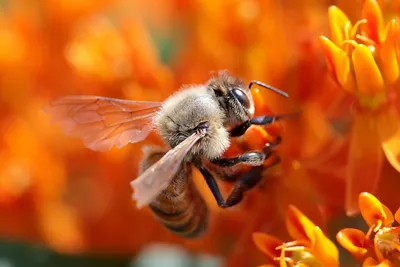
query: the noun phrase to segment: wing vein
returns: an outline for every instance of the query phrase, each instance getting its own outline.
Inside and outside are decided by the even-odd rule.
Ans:
[[[79,137],[83,140],[88,148],[99,151],[105,151],[110,149],[115,146],[122,147],[130,143],[136,143],[146,138],[153,128],[152,125],[152,118],[157,112],[163,103],[155,102],[135,101],[95,96],[83,95],[85,96],[68,96],[58,98],[50,102],[46,109],[48,114],[53,117],[53,120],[60,124],[67,135]]]

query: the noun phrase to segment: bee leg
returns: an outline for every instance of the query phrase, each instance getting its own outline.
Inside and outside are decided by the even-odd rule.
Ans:
[[[233,206],[237,204],[242,200],[244,192],[249,190],[259,183],[262,178],[262,172],[264,168],[263,166],[254,167],[248,172],[236,183],[234,188],[229,196],[225,202],[224,198],[223,198],[217,183],[215,179],[211,173],[203,166],[199,166],[199,169],[206,181],[208,186],[217,202],[218,206],[222,208],[227,208]]]
[[[266,143],[263,149],[263,151],[265,154],[266,158],[270,157],[271,156],[273,152],[275,152],[278,145],[282,142],[282,139],[279,135],[274,142],[270,142]]]
[[[257,117],[247,121],[240,125],[234,128],[229,132],[231,137],[237,137],[243,135],[251,125],[267,125],[273,123],[278,120],[298,115],[300,113],[298,112],[294,112],[296,113],[292,113],[277,115],[269,115]]]
[[[217,202],[218,206],[221,207],[225,208],[226,206],[225,200],[223,198],[217,183],[214,177],[202,164],[198,162],[199,163],[195,163],[195,165],[199,170],[203,176],[214,197]]]
[[[248,165],[255,166],[261,166],[266,158],[266,156],[264,152],[256,151],[254,152],[248,152],[233,158],[219,158],[211,161],[212,163],[221,167],[231,167],[240,163],[244,163]]]
[[[256,166],[258,167],[254,167],[242,176],[242,178],[236,182],[233,189],[227,199],[225,203],[226,207],[230,207],[235,205],[239,203],[243,198],[244,193],[249,190],[256,186],[262,179],[263,178],[262,171],[264,170],[264,166]]]
[[[205,165],[209,171],[213,173],[217,179],[227,182],[232,183],[236,182],[242,177],[246,170],[240,167],[241,164],[245,164],[249,166],[259,166],[264,165],[264,161],[275,155],[276,149],[281,142],[281,138],[277,137],[273,142],[266,143],[264,147],[258,151],[248,152],[233,158],[220,158],[215,160],[207,161]]]
[[[279,136],[276,141],[272,142],[266,143],[264,149],[261,151],[254,151],[245,153],[236,157],[230,158],[220,158],[212,160],[210,162],[218,166],[223,167],[231,167],[240,163],[244,163],[248,165],[254,166],[258,166],[262,165],[265,160],[270,157],[275,150],[277,146],[281,143],[281,139]]]
[[[195,166],[199,169],[212,193],[219,207],[223,208],[227,208],[235,205],[239,203],[243,198],[244,193],[249,190],[255,187],[261,181],[263,177],[262,173],[266,167],[264,166],[256,166],[252,168],[238,179],[234,186],[233,190],[231,192],[226,201],[224,199],[217,184],[215,179],[211,172],[205,167],[201,164],[195,163]],[[278,156],[276,160],[267,167],[271,167],[275,165],[280,162],[280,158]]]

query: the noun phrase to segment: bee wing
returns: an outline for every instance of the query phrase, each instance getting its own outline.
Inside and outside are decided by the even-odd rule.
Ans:
[[[205,131],[201,131],[193,134],[187,138],[178,145],[169,151],[157,162],[140,175],[138,178],[131,182],[131,186],[133,190],[133,198],[137,203],[137,207],[140,208],[150,203],[160,194],[162,190],[166,189],[176,174],[180,167],[184,158],[187,153],[197,141],[205,135]]]
[[[162,104],[161,102],[148,102],[134,101],[94,96],[81,96],[68,96],[55,99],[44,109],[56,122],[60,124],[67,135],[81,138],[87,147],[96,151],[106,151],[111,149],[115,146],[120,148],[130,143],[136,143],[146,138],[153,128],[152,123],[152,118],[159,109]]]

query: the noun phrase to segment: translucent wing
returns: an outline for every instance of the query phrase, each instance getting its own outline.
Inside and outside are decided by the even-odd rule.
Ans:
[[[81,138],[87,147],[93,150],[100,151],[106,151],[115,146],[120,148],[130,143],[138,142],[146,138],[152,129],[152,118],[159,109],[162,103],[160,102],[148,102],[134,101],[94,96],[67,96],[53,100],[45,109],[55,122],[60,124],[67,135]]]
[[[178,145],[165,154],[161,159],[141,174],[138,178],[131,182],[131,186],[133,190],[133,199],[136,201],[138,209],[150,203],[160,194],[162,190],[166,189],[179,169],[186,154],[198,140],[204,136],[206,132],[204,131],[194,133]]]

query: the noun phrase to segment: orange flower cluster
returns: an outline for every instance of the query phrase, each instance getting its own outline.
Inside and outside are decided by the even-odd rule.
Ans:
[[[366,267],[392,267],[400,265],[400,226],[392,226],[395,221],[400,225],[400,208],[396,211],[395,215],[373,195],[369,193],[364,192],[359,195],[359,206],[362,216],[369,227],[368,233],[365,233],[357,229],[347,228],[340,230],[337,234],[337,238],[338,242]],[[285,243],[272,235],[257,232],[253,234],[253,239],[256,246],[267,256],[269,260],[276,263],[276,265],[262,265],[265,266],[279,266],[283,267],[292,266],[301,266],[305,267],[318,266],[339,266],[339,255],[338,250],[334,244],[324,234],[319,227],[314,225],[309,219],[294,206],[289,206],[286,218],[286,223],[287,229],[290,235],[295,241]]]
[[[346,209],[350,214],[358,211],[356,205],[356,196],[363,191],[375,191],[380,178],[383,161],[383,151],[387,159],[396,170],[400,172],[399,149],[400,133],[398,96],[399,90],[397,84],[399,76],[398,34],[400,29],[395,18],[385,25],[381,9],[377,1],[373,0],[366,0],[363,5],[361,19],[353,25],[346,15],[336,6],[330,6],[329,11],[329,21],[331,33],[331,40],[321,35],[320,40],[323,47],[330,71],[344,90],[356,98],[349,113],[352,117],[350,133],[350,143],[346,176]],[[363,183],[359,182],[360,173],[363,178]]]
[[[224,255],[228,266],[253,266],[263,260],[251,245],[253,232],[268,231],[281,239],[255,233],[255,240],[260,249],[283,266],[338,266],[337,249],[322,232],[327,222],[343,213],[356,214],[360,210],[365,219],[365,205],[377,206],[377,201],[363,195],[363,205],[357,206],[360,192],[372,192],[390,208],[399,207],[397,192],[400,185],[398,84],[399,80],[399,29],[395,15],[400,12],[398,1],[364,0],[360,8],[359,1],[336,1],[337,6],[330,6],[332,1],[298,0],[243,0],[221,1],[191,0],[52,1],[36,1],[16,0],[7,2],[0,15],[0,230],[0,236],[40,243],[63,253],[96,253],[125,254],[135,252],[151,242],[169,242],[183,244],[187,249]],[[249,81],[255,79],[271,84],[289,93],[289,99],[283,99],[263,89],[253,90],[257,116],[266,114],[299,112],[299,116],[288,119],[277,125],[251,127],[244,136],[234,140],[226,155],[235,156],[247,150],[257,150],[278,136],[282,137],[282,143],[277,149],[281,163],[267,169],[273,158],[266,162],[261,185],[248,192],[239,206],[224,210],[219,208],[198,172],[194,178],[211,211],[211,226],[205,237],[198,240],[183,240],[164,229],[147,208],[138,211],[132,202],[129,184],[137,175],[137,165],[142,155],[142,144],[162,144],[156,133],[141,143],[103,153],[96,153],[84,148],[79,140],[66,138],[40,109],[53,98],[64,95],[82,94],[148,101],[161,101],[184,84],[205,83],[211,71],[227,69],[234,75]],[[392,262],[396,255],[395,228],[390,227],[393,220],[387,208],[383,206],[366,220],[372,229],[368,234],[350,232],[346,245],[361,261]],[[220,182],[225,196],[233,185]],[[282,243],[286,236],[285,223],[293,242]],[[319,36],[330,28],[330,37]],[[361,238],[368,243],[350,243]],[[383,18],[394,17],[385,24]],[[325,251],[321,245],[330,247]]]
[[[327,266],[332,267],[339,266],[339,253],[334,243],[327,238],[320,228],[312,222],[301,212],[294,206],[289,206],[286,217],[286,226],[290,236],[295,240],[290,242],[285,243],[273,236],[258,232],[253,234],[253,239],[256,245],[271,261],[275,261],[277,265],[283,267],[292,266]],[[263,265],[263,267],[272,267],[276,265]]]
[[[359,197],[359,206],[362,216],[369,227],[368,233],[364,233],[357,229],[347,228],[338,232],[337,237],[338,242],[354,256],[358,261],[362,262],[364,267],[368,267],[379,266],[383,267],[390,266],[398,266],[400,263],[400,226],[393,226],[394,222],[400,223],[400,207],[397,211],[394,216],[392,212],[374,196],[369,193],[362,193]]]

